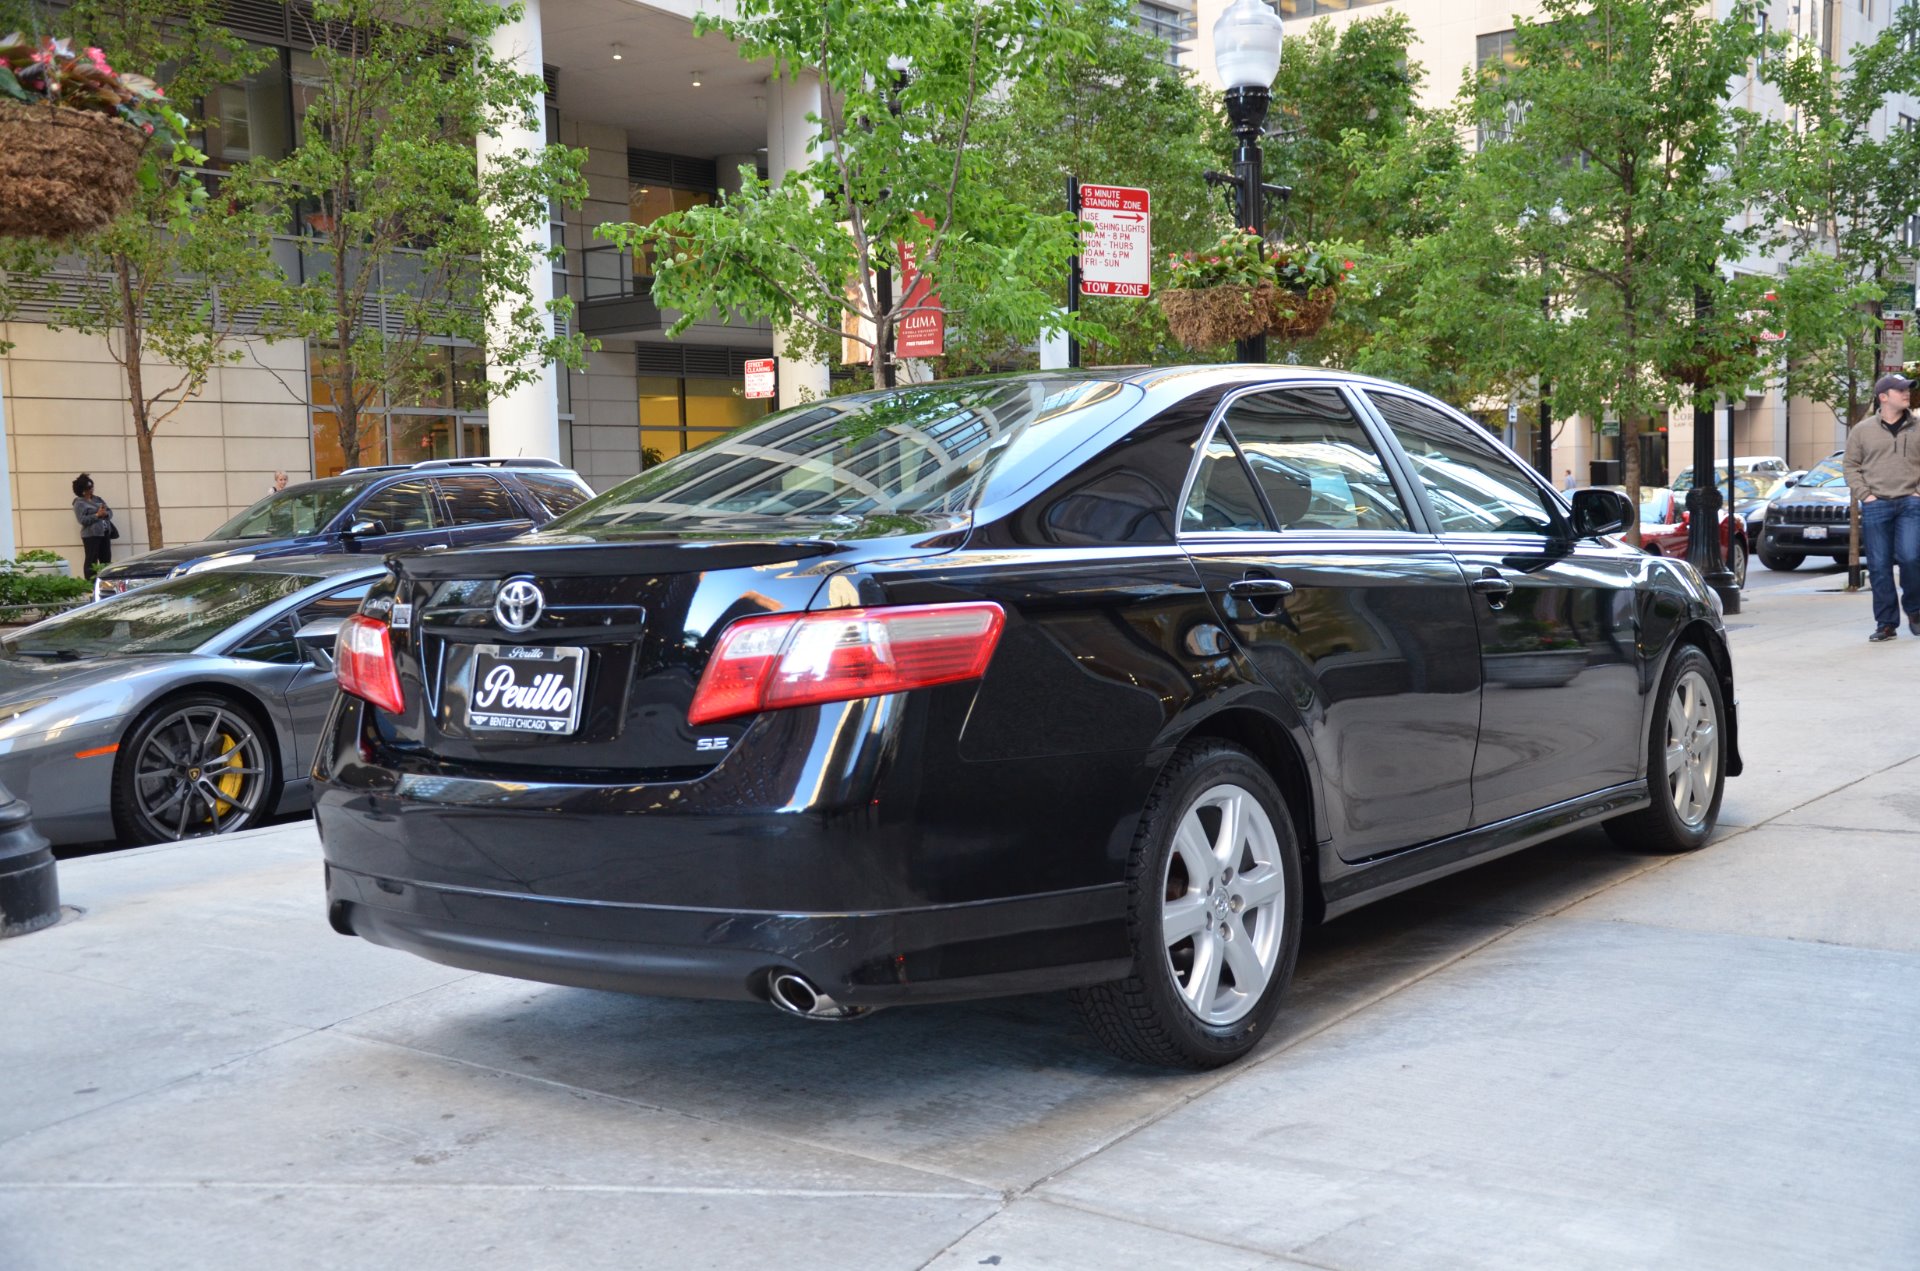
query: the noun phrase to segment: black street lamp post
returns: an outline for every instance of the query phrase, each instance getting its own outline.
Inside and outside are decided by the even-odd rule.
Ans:
[[[1209,181],[1232,183],[1236,192],[1236,217],[1239,225],[1265,235],[1265,194],[1272,192],[1285,197],[1286,190],[1264,184],[1260,144],[1270,106],[1271,86],[1280,66],[1283,23],[1266,0],[1236,0],[1221,15],[1213,27],[1215,62],[1231,127],[1238,143],[1232,175],[1208,173]],[[1241,362],[1265,362],[1267,338],[1261,333],[1238,342],[1236,355]]]
[[[1740,591],[1721,551],[1719,517],[1721,498],[1715,475],[1714,409],[1700,406],[1697,399],[1693,412],[1693,479],[1686,497],[1688,516],[1688,558],[1720,597],[1724,613],[1739,613]],[[1696,327],[1704,332],[1711,312],[1711,300],[1704,289],[1695,289]]]

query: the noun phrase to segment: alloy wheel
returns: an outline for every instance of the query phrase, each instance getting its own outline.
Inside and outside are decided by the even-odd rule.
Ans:
[[[1687,828],[1696,829],[1704,823],[1712,807],[1717,784],[1719,757],[1717,714],[1709,688],[1701,672],[1691,668],[1675,682],[1667,708],[1666,772],[1674,813]]]
[[[1183,1003],[1199,1020],[1211,1025],[1229,1025],[1254,1009],[1274,974],[1282,942],[1286,884],[1278,838],[1263,805],[1252,793],[1236,784],[1212,786],[1189,806],[1179,825],[1168,860],[1161,915],[1167,960]]]
[[[264,746],[250,722],[232,710],[212,705],[192,705],[172,712],[149,729],[134,762],[132,788],[138,811],[157,836],[175,840],[227,832],[247,826],[259,815],[265,796],[268,768]]]

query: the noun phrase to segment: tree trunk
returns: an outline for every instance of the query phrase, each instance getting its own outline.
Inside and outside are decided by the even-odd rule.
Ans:
[[[129,400],[134,422],[147,536],[149,550],[157,550],[165,546],[161,509],[157,487],[150,409],[145,395],[142,362],[142,315],[133,293],[131,263],[123,256],[115,256],[114,266],[120,297],[120,314],[124,336],[124,368],[127,378]]]

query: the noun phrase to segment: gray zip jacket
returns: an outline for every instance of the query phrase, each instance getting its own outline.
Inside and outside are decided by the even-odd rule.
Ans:
[[[108,506],[98,497],[82,496],[73,500],[74,513],[81,527],[82,538],[104,536],[110,533],[111,517],[99,518],[98,511]]]
[[[1847,483],[1857,497],[1894,498],[1920,493],[1920,441],[1916,441],[1917,426],[1911,411],[1905,412],[1895,426],[1886,425],[1877,411],[1854,425],[1849,431],[1845,447],[1844,470]]]

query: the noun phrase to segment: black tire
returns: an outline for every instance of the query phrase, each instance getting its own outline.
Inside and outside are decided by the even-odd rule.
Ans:
[[[116,757],[110,806],[119,842],[130,846],[226,833],[259,825],[272,815],[279,796],[279,767],[273,739],[255,711],[219,694],[189,693],[167,698],[141,715],[125,735]],[[161,751],[177,760],[170,775],[158,768]],[[183,796],[164,811],[155,811],[177,789]],[[204,724],[206,736],[195,741]]]
[[[1299,848],[1284,798],[1268,773],[1247,751],[1223,741],[1201,740],[1181,748],[1163,771],[1148,799],[1135,838],[1126,873],[1134,971],[1123,979],[1074,991],[1073,996],[1090,1030],[1116,1055],[1145,1064],[1190,1069],[1216,1068],[1245,1056],[1266,1034],[1297,961],[1304,912]],[[1168,896],[1176,878],[1186,878],[1185,855],[1176,861],[1176,837],[1191,812],[1203,827],[1211,805],[1201,802],[1225,788],[1251,797],[1264,815],[1271,842],[1242,849],[1237,836],[1230,855],[1255,867],[1234,878],[1239,865],[1225,867],[1226,884],[1211,879],[1205,892],[1189,879],[1178,896]],[[1185,954],[1189,984],[1200,971],[1200,939],[1210,942],[1214,980],[1223,996],[1239,995],[1238,1015],[1227,1022],[1211,1023],[1187,1003],[1176,964]],[[1165,906],[1189,894],[1195,898],[1194,911],[1205,914],[1206,930],[1171,946],[1162,934]],[[1264,962],[1257,949],[1269,939],[1272,965],[1263,989],[1249,1001],[1238,986],[1230,964],[1234,954]],[[1283,890],[1266,908],[1241,908],[1241,896],[1227,894],[1235,886],[1274,880],[1262,865],[1271,865]],[[1264,835],[1255,817],[1247,817],[1252,833]],[[1244,939],[1229,951],[1234,930]],[[1261,850],[1270,851],[1272,861],[1260,862]]]
[[[1747,549],[1744,543],[1735,539],[1731,544],[1728,568],[1733,577],[1733,584],[1736,589],[1744,589],[1746,583],[1749,563]]]
[[[1646,780],[1651,802],[1646,808],[1605,821],[1605,829],[1617,845],[1636,851],[1657,854],[1674,854],[1692,851],[1705,844],[1713,831],[1724,793],[1727,755],[1726,708],[1718,674],[1706,653],[1694,645],[1678,647],[1662,678],[1648,739]],[[1676,804],[1674,779],[1669,774],[1668,751],[1675,739],[1669,723],[1676,691],[1685,682],[1703,694],[1712,709],[1713,735],[1704,748],[1711,753],[1711,772],[1692,818]],[[1689,738],[1678,740],[1690,760],[1694,752]]]
[[[1798,568],[1804,559],[1802,555],[1793,555],[1767,551],[1763,548],[1758,555],[1761,563],[1771,571],[1789,572]]]

